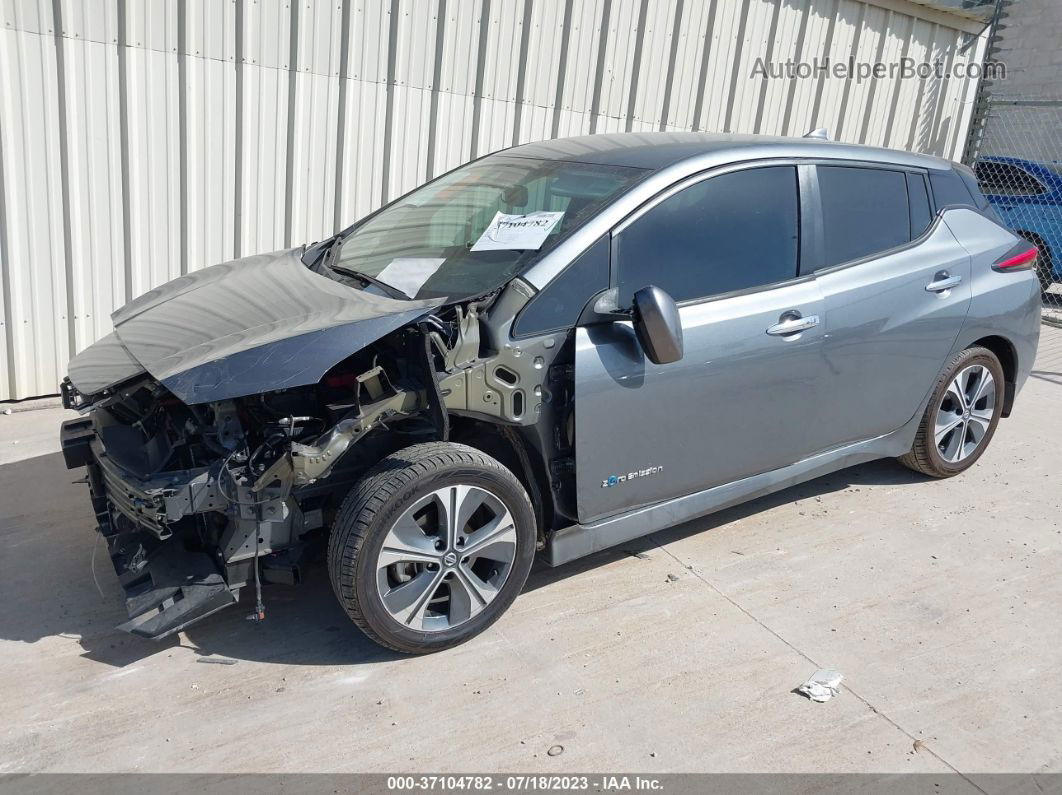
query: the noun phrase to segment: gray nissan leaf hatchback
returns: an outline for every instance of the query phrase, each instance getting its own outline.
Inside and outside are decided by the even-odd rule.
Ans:
[[[255,620],[266,618],[270,590],[320,572],[322,557],[342,608],[371,639],[403,653],[431,652],[465,641],[491,625],[519,594],[536,555],[554,566],[733,504],[864,461],[889,456],[931,477],[956,476],[979,459],[1031,370],[1039,333],[1040,300],[1033,247],[1002,226],[966,168],[929,156],[809,139],[664,133],[587,136],[518,146],[471,162],[407,194],[326,241],[208,267],[150,291],[113,314],[114,332],[74,358],[63,386],[64,403],[83,415],[62,427],[66,465],[86,469],[92,509],[127,598],[127,632],[159,639],[234,603],[246,587]]]

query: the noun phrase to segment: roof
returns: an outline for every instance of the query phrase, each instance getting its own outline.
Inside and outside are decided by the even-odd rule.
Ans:
[[[936,157],[898,150],[828,141],[817,139],[732,134],[677,132],[598,134],[556,139],[527,144],[504,150],[500,154],[550,160],[564,160],[608,165],[636,167],[657,171],[684,161],[710,154],[725,155],[732,152],[734,160],[768,157],[819,157],[874,161],[921,168],[940,169],[950,167],[949,162]]]

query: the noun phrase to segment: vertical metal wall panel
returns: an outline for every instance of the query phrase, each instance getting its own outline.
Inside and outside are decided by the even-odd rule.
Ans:
[[[772,23],[780,9],[780,5],[770,0],[746,0],[738,27],[743,33],[732,56],[732,62],[724,74],[729,78],[733,87],[732,99],[724,117],[723,130],[730,132],[755,132],[757,111],[760,107],[761,96],[767,82],[753,73],[757,57],[770,53],[772,61],[776,58],[769,48],[774,44],[771,35]]]
[[[664,101],[668,98],[667,83],[671,58],[675,16],[678,10],[679,0],[657,0],[647,5],[645,13],[645,26],[643,31],[632,106],[629,111],[632,121],[632,129],[659,130],[665,114]]]
[[[126,232],[129,255],[128,267],[130,297],[135,297],[157,285],[181,275],[180,246],[181,225],[180,190],[182,179],[179,164],[181,126],[179,118],[178,61],[174,55],[151,49],[126,47],[119,50],[120,63],[124,61],[128,150],[126,154],[127,185],[126,210],[129,221]]]
[[[432,85],[436,110],[431,151],[426,153],[431,159],[432,174],[439,175],[470,159],[472,126],[473,125],[476,58],[482,0],[446,0],[435,13],[436,35],[432,50],[439,64],[439,75]],[[429,114],[433,97],[428,96]],[[437,53],[435,46],[441,47],[441,52]]]
[[[605,126],[596,130],[600,132],[620,131],[625,128],[607,122],[625,119],[631,97],[632,78],[636,77],[634,70],[640,30],[640,11],[643,3],[648,4],[649,0],[612,0],[609,19],[602,72],[594,77],[600,81],[600,100],[596,108],[589,108],[605,119],[598,120]],[[587,108],[572,108],[579,111]]]
[[[187,272],[235,257],[235,228],[234,222],[236,183],[236,64],[229,60],[189,58],[186,63],[183,85],[184,129],[178,132],[184,137],[185,163],[182,183],[183,223],[178,231],[183,237],[181,271]]]
[[[183,54],[216,61],[234,61],[236,45],[236,0],[184,0],[177,8],[177,14],[183,14],[184,39]],[[144,17],[145,27],[153,32],[145,34],[151,38],[158,36],[161,42],[163,36],[169,39],[169,31],[155,30],[154,22],[159,18],[171,23],[172,15],[169,6],[160,13],[150,13]],[[135,1],[127,5],[138,5]]]
[[[378,195],[385,165],[383,161],[383,130],[379,120],[384,119],[387,93],[384,84],[352,79],[347,92],[344,120],[346,136],[342,162],[337,214],[340,219],[339,227],[365,215],[379,206]]]
[[[871,85],[866,110],[863,121],[864,128],[861,134],[866,143],[879,146],[884,145],[886,131],[892,105],[890,97],[900,81],[890,80],[876,82]],[[875,59],[884,63],[897,63],[901,57],[904,38],[901,33],[908,28],[904,23],[904,19],[912,19],[892,12],[887,12],[879,40]]]
[[[240,255],[281,249],[285,244],[285,228],[288,204],[286,170],[288,146],[289,86],[288,74],[286,70],[243,63],[239,66],[242,71],[242,95],[238,113],[242,127],[241,148],[237,153],[240,163],[241,183],[235,187],[240,193],[240,213],[235,222]]]
[[[827,55],[833,60],[941,60],[952,65],[980,60],[985,42],[971,22],[902,0],[172,0],[0,0],[0,400],[54,393],[70,355],[110,331],[109,312],[162,282],[216,262],[322,238],[430,178],[483,154],[522,142],[589,132],[695,130],[797,134],[820,125],[844,139],[956,156],[970,122],[977,81],[952,79],[845,81],[820,75],[798,80],[754,75],[757,56],[778,63]]]
[[[94,3],[83,0],[60,0],[59,9],[61,24],[60,31],[63,36],[70,39],[112,44],[117,43],[118,29],[118,9],[116,3]],[[55,20],[51,19],[51,24],[55,24]]]
[[[65,82],[68,197],[67,213],[73,340],[75,349],[79,349],[111,331],[110,314],[125,302],[125,267],[120,117],[117,49],[107,43],[98,41],[63,39]]]
[[[954,114],[956,121],[948,157],[957,160],[963,157],[965,146],[973,119],[978,97],[978,85],[976,80],[965,80],[962,84],[957,107]],[[981,36],[971,43],[966,41],[963,46],[970,45],[968,50],[966,64],[973,64],[983,63],[988,45],[988,38]]]
[[[524,74],[524,89],[520,112],[520,126],[515,132],[515,141],[521,143],[550,138],[552,129],[553,109],[557,95],[557,85],[561,78],[562,68],[561,59],[565,37],[564,0],[525,0],[531,7],[530,21],[527,33],[527,52],[531,57],[520,65]]]
[[[693,129],[696,124],[697,97],[702,95],[701,86],[702,64],[706,51],[706,42],[711,33],[709,26],[713,18],[713,6],[717,5],[717,0],[685,0],[682,4],[682,16],[679,23],[679,36],[675,48],[675,61],[672,76],[670,101],[668,105],[666,129],[676,131]]]
[[[923,89],[922,81],[912,80],[904,80],[899,83],[894,103],[895,109],[888,122],[889,129],[885,144],[890,147],[904,149],[909,148],[910,131],[917,115],[919,99]],[[907,57],[919,62],[923,61],[928,55],[934,25],[924,20],[912,18],[905,42]]]
[[[288,196],[289,220],[284,245],[289,246],[320,239],[332,234],[334,223],[336,144],[339,117],[338,98],[339,90],[338,77],[298,72],[294,82],[294,99],[291,104],[289,164],[290,172]]]
[[[728,104],[731,100],[729,76],[732,70],[733,54],[739,35],[740,22],[748,0],[717,0],[717,7],[708,54],[704,92],[701,115],[695,124],[697,130],[724,131]]]
[[[561,88],[560,107],[554,109],[562,119],[560,134],[577,134],[590,129],[578,127],[578,120],[591,111],[596,93],[604,90],[597,77],[597,69],[600,59],[608,57],[600,54],[607,21],[613,19],[617,11],[616,6],[622,0],[571,0],[570,21],[567,32],[568,49],[563,62],[564,81]],[[554,23],[564,22],[566,1],[554,0],[555,10],[553,14]],[[553,63],[547,64],[534,59],[533,68],[542,69],[553,68]],[[607,81],[608,62],[602,59],[601,65],[606,71],[601,80]],[[550,98],[551,105],[556,101]]]
[[[291,18],[292,14],[289,2],[245,2],[240,7],[242,14],[242,29],[239,31],[242,43],[242,63],[251,66],[265,67],[276,70],[284,70],[288,69],[291,52]]]
[[[767,30],[768,41],[764,52],[770,53],[771,59],[781,62],[798,60],[800,56],[798,48],[803,15],[807,7],[805,3],[781,3]],[[758,133],[769,135],[786,135],[785,114],[777,111],[787,105],[790,82],[785,80],[761,80],[751,129]],[[756,66],[757,53],[753,53],[749,64],[750,74]]]
[[[801,135],[817,126],[818,101],[824,81],[820,78],[810,77],[793,80],[789,86],[783,113],[783,127],[785,135]],[[798,62],[813,64],[816,58],[821,58],[828,48],[834,23],[833,9],[838,0],[826,0],[826,8],[817,0],[805,0],[806,5],[802,46],[795,57]]]
[[[0,219],[3,267],[9,369],[0,380],[7,395],[53,393],[65,359],[70,353],[67,317],[67,291],[59,127],[58,77],[55,46],[51,37],[6,29],[0,32],[0,151],[2,158],[4,219]]]
[[[93,1],[91,5],[98,6],[105,2],[114,2],[118,14],[125,10],[124,19],[118,20],[119,30],[124,29],[124,37],[120,37],[119,45],[131,48],[143,48],[161,52],[176,53],[178,48],[178,12],[186,4],[167,0],[100,0]],[[197,0],[201,2],[219,6],[228,3],[212,0]],[[204,57],[203,53],[193,50],[190,55]],[[36,0],[43,3],[49,0]]]

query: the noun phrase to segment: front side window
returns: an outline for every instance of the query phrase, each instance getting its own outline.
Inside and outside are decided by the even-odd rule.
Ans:
[[[767,285],[796,277],[798,258],[798,198],[796,168],[790,165],[746,169],[705,179],[658,203],[613,238],[613,266],[619,290],[619,307],[630,307],[635,291],[652,284],[668,292],[678,302]]]
[[[347,277],[377,283],[396,296],[421,299],[444,297],[458,299],[482,294],[505,284],[640,180],[648,172],[636,168],[501,156],[494,156],[466,165],[413,192],[354,228],[322,268],[325,274],[341,280]]]
[[[829,267],[880,253],[911,241],[911,221],[906,176],[902,171],[844,166],[818,166],[817,171],[822,208],[825,266]]]

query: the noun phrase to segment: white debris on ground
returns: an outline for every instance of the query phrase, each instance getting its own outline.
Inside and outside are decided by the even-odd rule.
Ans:
[[[803,684],[796,691],[807,696],[810,700],[821,703],[829,700],[840,693],[840,684],[844,676],[840,672],[824,669],[819,669]]]

